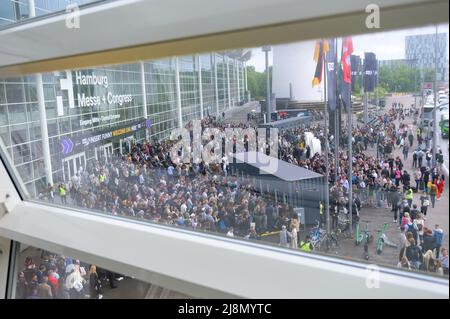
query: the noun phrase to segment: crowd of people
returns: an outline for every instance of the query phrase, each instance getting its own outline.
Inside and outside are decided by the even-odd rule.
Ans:
[[[115,278],[112,272],[99,269],[94,265],[82,263],[78,260],[60,255],[53,254],[43,251],[40,258],[34,260],[31,256],[26,257],[22,270],[18,272],[15,295],[17,299],[86,299],[84,298],[98,299],[102,299],[102,282],[108,281],[112,289],[117,287]],[[35,260],[39,260],[38,264]]]
[[[85,169],[81,168],[68,183],[62,183],[56,187],[50,185],[40,197],[55,200],[57,192],[63,203],[100,211],[117,216],[132,217],[164,224],[222,233],[227,236],[260,239],[265,232],[280,231],[280,245],[295,248],[302,248],[309,238],[300,241],[299,222],[291,206],[273,200],[256,191],[254,185],[230,174],[228,158],[224,156],[220,164],[208,164],[202,161],[187,163],[173,163],[170,154],[174,141],[156,141],[151,143],[135,144],[129,154],[114,156],[105,161],[90,163]],[[416,259],[410,260],[412,247],[410,233],[417,227],[417,237],[412,238],[430,264],[431,256],[418,235],[431,231],[435,243],[431,250],[433,254],[432,259],[436,264],[440,263],[444,273],[448,273],[448,256],[440,251],[444,235],[440,236],[440,228],[431,230],[426,223],[426,215],[440,197],[445,187],[445,175],[441,172],[442,152],[437,153],[435,166],[424,133],[405,122],[417,112],[395,103],[385,114],[377,116],[369,125],[357,126],[350,132],[343,128],[338,139],[330,132],[326,132],[323,125],[313,123],[281,132],[278,141],[278,155],[280,159],[324,175],[328,168],[330,192],[330,211],[333,230],[337,227],[337,217],[340,211],[348,211],[350,204],[348,200],[349,188],[353,189],[354,199],[352,204],[353,212],[358,217],[362,207],[391,208],[393,221],[408,241],[399,243],[403,250],[400,261],[403,266],[406,258],[413,269],[417,266]],[[327,163],[323,152],[313,154],[305,139],[305,132],[311,132],[319,139],[322,145],[331,145]],[[201,123],[202,127],[213,127],[223,131],[228,127],[243,128],[251,127],[249,123],[229,124],[207,116]],[[353,157],[349,159],[346,150],[349,132],[352,136]],[[412,168],[405,166],[409,153],[416,141]],[[352,181],[347,180],[349,161],[352,160]],[[340,145],[337,166],[334,157],[335,145]],[[421,193],[420,202],[414,202],[414,195],[417,191]],[[401,149],[403,157],[393,155],[396,149]],[[270,144],[264,144],[262,150],[268,152]],[[248,137],[244,137],[244,145],[248,149]],[[323,204],[320,204],[320,212],[323,219]],[[186,126],[192,133],[192,122]],[[412,177],[409,169],[416,169]],[[236,144],[236,137],[232,137],[232,143]],[[375,149],[376,155],[368,152]]]

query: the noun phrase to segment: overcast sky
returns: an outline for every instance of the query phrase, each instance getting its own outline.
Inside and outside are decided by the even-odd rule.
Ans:
[[[435,29],[434,25],[429,27],[426,27],[378,33],[376,34],[353,36],[353,40],[354,54],[359,55],[363,57],[364,52],[374,52],[379,60],[396,59],[401,59],[405,58],[405,36],[409,35],[428,34],[435,33]],[[261,48],[252,48],[252,58],[246,63],[249,65],[254,65],[257,71],[265,71],[265,58]],[[447,33],[447,42],[448,44],[449,33],[449,29],[448,25],[441,25],[437,28],[439,33]],[[272,65],[272,52],[269,53],[269,64]],[[341,48],[340,39],[338,39],[338,51]],[[311,52],[311,57],[312,59],[313,52]],[[448,55],[448,47],[447,49],[447,57]]]

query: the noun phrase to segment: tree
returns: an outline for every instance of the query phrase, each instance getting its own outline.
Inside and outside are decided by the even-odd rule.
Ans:
[[[416,92],[420,90],[421,84],[422,81],[426,82],[430,82],[434,81],[434,70],[431,68],[422,69],[422,75],[421,73],[421,69],[416,66],[411,66],[401,63],[397,63],[390,66],[383,66],[379,68],[379,85],[389,92]],[[420,76],[423,75],[423,78]]]
[[[248,89],[251,93],[252,98],[256,100],[261,100],[266,98],[266,76],[265,72],[257,72],[254,66],[247,66],[247,81]],[[270,85],[272,85],[272,66],[270,66],[269,69]]]

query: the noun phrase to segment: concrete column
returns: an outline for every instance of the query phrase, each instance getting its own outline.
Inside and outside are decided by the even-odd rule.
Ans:
[[[229,57],[225,55],[224,57],[226,62],[227,72],[227,87],[228,103],[228,107],[231,108],[231,95],[230,82],[230,78],[229,61]]]
[[[239,103],[241,99],[240,96],[240,75],[239,64],[237,60],[235,60],[235,70],[237,77],[237,102]]]
[[[200,110],[200,116],[202,120],[204,117],[203,95],[202,84],[201,64],[201,60],[200,55],[197,55],[198,73],[198,78],[199,92]]]
[[[177,100],[178,120],[179,124],[178,122],[180,128],[183,128],[182,118],[181,99],[180,81],[179,74],[179,66],[178,57],[175,58],[176,78],[176,92]]]
[[[28,4],[29,18],[35,17],[36,16],[35,9],[35,1],[33,0],[28,0]]]
[[[140,62],[141,82],[142,91],[143,101],[143,116],[146,120],[148,117],[147,104],[146,91],[145,72],[145,67],[143,62],[141,60]],[[149,141],[149,130],[147,127],[145,130],[145,135],[146,141]]]
[[[218,87],[217,69],[217,64],[216,53],[212,53],[214,57],[214,76],[215,94],[216,112],[217,115],[219,115],[219,104]]]
[[[44,99],[44,92],[43,87],[42,74],[37,74],[35,75],[37,90],[38,105],[40,117],[40,124],[42,140],[42,145],[44,161],[46,182],[53,184],[52,172],[51,157],[50,158],[49,140],[47,122],[46,111]]]
[[[243,66],[244,68],[244,74],[245,88],[244,86],[246,92],[248,90],[247,75],[246,63],[244,62]]]
[[[35,74],[37,93],[38,103],[38,107],[40,115],[40,122],[42,141],[42,145],[44,161],[46,182],[53,184],[52,169],[50,153],[48,132],[46,112],[44,98],[44,92],[43,87],[42,74]],[[29,10],[29,17],[31,18],[36,16],[35,9],[35,4],[34,0],[28,0]]]

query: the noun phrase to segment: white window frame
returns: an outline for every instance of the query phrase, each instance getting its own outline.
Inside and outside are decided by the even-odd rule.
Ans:
[[[94,212],[90,213],[22,199],[14,185],[18,185],[21,192],[27,192],[13,166],[8,168],[12,173],[11,177],[1,162],[0,170],[0,236],[58,253],[64,253],[118,272],[132,274],[137,278],[196,297],[303,298],[449,298],[448,279],[440,278],[379,266],[379,288],[368,288],[366,284],[368,273],[363,263],[325,256],[300,252],[175,228],[112,217]],[[382,31],[365,27],[364,21],[368,14],[364,10],[369,1],[344,0],[327,2],[303,0],[224,0],[216,6],[210,6],[207,0],[196,1],[196,10],[192,10],[192,2],[182,0],[152,1],[118,1],[90,7],[81,12],[82,27],[75,33],[65,27],[63,14],[24,23],[0,31],[0,42],[5,50],[0,53],[0,77],[52,71],[57,67],[80,68],[103,64],[121,63],[131,56],[135,60],[147,60],[195,52],[220,51],[240,46],[255,47],[269,43],[273,44],[350,34]],[[379,0],[383,30],[411,27],[440,22],[448,22],[448,0]],[[123,32],[123,26],[109,16],[120,17],[135,24],[127,26],[127,37]],[[161,15],[161,8],[154,5],[189,14],[179,16]],[[0,294],[4,291],[6,269],[0,267]],[[60,40],[51,47],[42,37]],[[1,240],[0,245],[9,252],[8,241]],[[5,254],[0,254],[0,266],[5,263]],[[218,16],[217,7],[228,7]],[[2,162],[11,163],[2,151]],[[100,17],[104,28],[96,28]],[[32,39],[31,34],[41,35]]]

